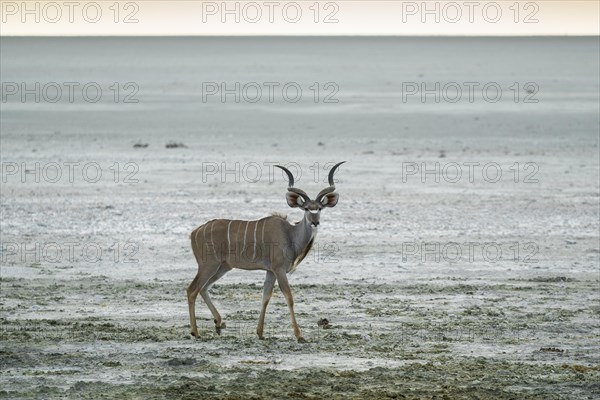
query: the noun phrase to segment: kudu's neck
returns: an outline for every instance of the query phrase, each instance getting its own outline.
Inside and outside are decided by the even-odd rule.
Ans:
[[[298,249],[302,249],[315,237],[317,232],[317,228],[312,226],[310,222],[304,214],[302,220],[298,222],[292,226],[292,234],[293,240],[296,245]]]

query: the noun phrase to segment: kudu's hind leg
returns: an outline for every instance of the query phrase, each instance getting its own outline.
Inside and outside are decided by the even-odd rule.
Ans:
[[[212,285],[215,282],[223,276],[232,269],[232,268],[224,263],[219,266],[219,267],[215,273],[207,280],[200,290],[200,293],[205,302],[213,315],[217,334],[220,334],[222,329],[227,328],[221,317],[219,313],[209,297],[208,290]]]
[[[199,266],[197,275],[187,289],[188,304],[189,310],[191,333],[192,336],[199,337],[195,312],[195,305],[197,297],[205,283],[219,270],[219,264],[203,264]]]
[[[198,293],[199,290],[196,290],[197,286],[197,282],[199,278],[199,274],[197,274],[193,281],[188,287],[186,291],[187,293],[189,313],[190,320],[191,334],[192,336],[197,337],[199,336],[196,322],[195,309],[195,304]]]

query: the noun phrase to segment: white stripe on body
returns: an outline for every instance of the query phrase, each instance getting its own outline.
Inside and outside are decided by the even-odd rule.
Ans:
[[[231,223],[234,221],[230,221],[228,225],[227,232],[227,240],[228,250],[227,254],[225,258],[226,260],[229,256],[230,252],[230,229]]]
[[[244,236],[244,242],[241,252],[242,254],[245,250],[246,241],[246,237],[248,226],[248,225],[250,221],[246,221],[246,224]]]
[[[253,262],[256,258],[256,234],[258,223],[260,221],[254,221],[255,223],[254,236],[254,240],[253,247],[254,245],[253,258]]]

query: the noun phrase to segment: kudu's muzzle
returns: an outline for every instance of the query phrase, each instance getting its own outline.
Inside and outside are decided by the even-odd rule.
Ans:
[[[320,213],[318,209],[316,210],[308,210],[307,213],[307,217],[312,226],[316,227],[319,225],[320,221]]]

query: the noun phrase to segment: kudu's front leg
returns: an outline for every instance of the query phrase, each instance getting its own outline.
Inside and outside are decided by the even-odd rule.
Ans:
[[[292,294],[291,289],[288,282],[286,273],[283,269],[283,271],[277,272],[276,276],[279,287],[284,295],[286,299],[290,312],[292,325],[295,335],[299,343],[305,343],[306,341],[302,336],[300,330],[296,321],[294,310],[294,303]]]
[[[264,339],[263,334],[265,317],[266,313],[267,306],[272,295],[274,285],[276,278],[274,273],[270,271],[267,271],[266,278],[264,283],[263,292],[262,307],[257,329],[257,334],[260,339]]]

